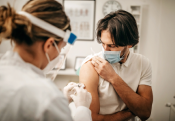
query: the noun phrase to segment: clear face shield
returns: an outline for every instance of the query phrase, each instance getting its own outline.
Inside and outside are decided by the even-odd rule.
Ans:
[[[57,64],[55,65],[53,73],[48,75],[47,77],[51,78],[52,81],[54,81],[55,77],[56,77],[59,70],[60,70],[66,59],[67,55],[75,42],[77,38],[77,36],[72,33],[68,30],[66,32],[46,22],[26,12],[22,11],[21,11],[17,13],[25,16],[31,21],[31,23],[37,26],[54,34],[58,36],[63,38],[64,44],[66,44],[66,46],[65,47],[61,49],[61,53],[60,53],[58,58],[60,59],[57,60]],[[63,53],[66,56],[62,56]],[[57,46],[56,44],[55,46]]]
[[[55,71],[52,71],[52,73],[46,76],[49,78],[51,78],[52,81],[54,81],[56,77],[58,72],[62,67],[65,62],[65,61],[67,57],[67,55],[70,51],[72,47],[74,42],[75,42],[77,37],[72,33],[71,33],[69,38],[68,39],[67,43],[64,39],[64,44],[67,44],[61,49],[61,53],[59,55],[59,59],[57,63],[53,69]]]

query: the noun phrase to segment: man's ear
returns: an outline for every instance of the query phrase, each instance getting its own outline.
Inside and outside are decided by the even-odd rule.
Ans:
[[[128,48],[132,48],[134,46],[132,45],[128,45]]]
[[[53,46],[54,40],[54,38],[50,37],[52,38],[47,39],[45,43],[44,44],[44,51],[45,53],[49,53],[49,52]]]

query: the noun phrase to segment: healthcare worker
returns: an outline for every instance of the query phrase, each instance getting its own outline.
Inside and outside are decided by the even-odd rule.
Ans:
[[[66,47],[67,45],[71,45],[76,41],[76,36],[68,30],[71,30],[69,18],[66,15],[61,4],[54,0],[30,0],[23,6],[22,11],[17,13],[10,5],[6,6],[0,6],[0,35],[1,41],[7,39],[11,39],[12,44],[14,45],[13,51],[9,51],[0,57],[0,121],[54,121],[73,121],[71,120],[80,121],[91,121],[91,112],[89,108],[92,98],[89,92],[88,92],[81,86],[77,87],[77,84],[73,83],[69,83],[64,89],[64,96],[58,89],[50,79],[45,78],[45,74],[57,64],[60,60],[59,55],[63,47]],[[67,99],[70,101],[73,99],[77,108],[74,115],[73,119],[72,119]],[[74,93],[71,92],[74,90]]]

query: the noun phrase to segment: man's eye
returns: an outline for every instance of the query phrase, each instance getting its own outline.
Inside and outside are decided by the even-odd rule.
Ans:
[[[109,45],[110,48],[115,48],[115,45]]]

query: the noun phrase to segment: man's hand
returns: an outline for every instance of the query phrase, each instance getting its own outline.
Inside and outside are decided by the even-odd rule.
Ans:
[[[109,81],[111,84],[112,79],[113,81],[112,77],[117,76],[118,76],[114,69],[112,67],[109,63],[109,62],[97,56],[91,59],[93,60],[91,62],[94,67],[96,71],[101,77],[107,81]]]

